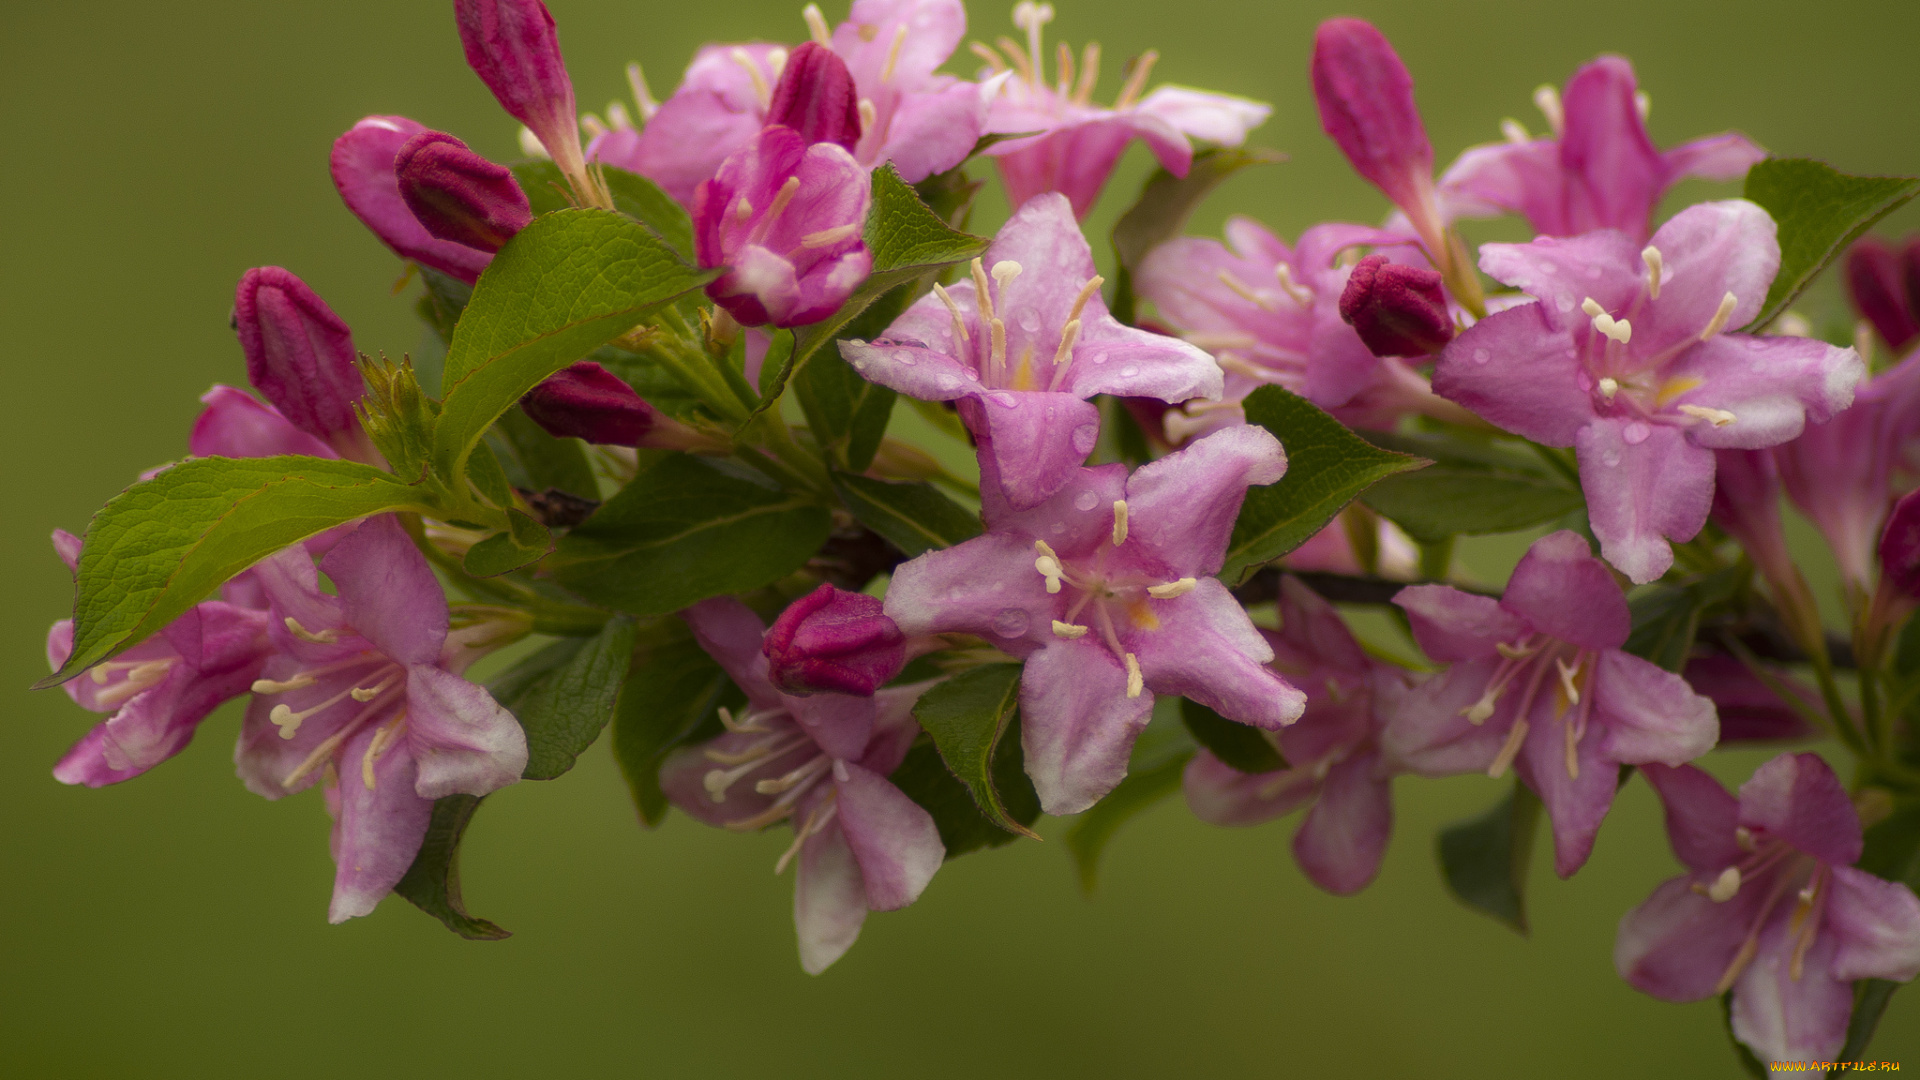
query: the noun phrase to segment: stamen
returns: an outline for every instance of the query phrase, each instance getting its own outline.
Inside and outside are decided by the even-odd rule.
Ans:
[[[1013,21],[1016,26],[1028,32],[1028,51],[1033,66],[1031,80],[1036,87],[1045,80],[1042,64],[1043,56],[1041,49],[1042,27],[1054,19],[1055,11],[1051,4],[1045,3],[1036,4],[1028,0],[1023,0],[1014,10]]]
[[[1643,125],[1647,122],[1650,116],[1651,103],[1650,96],[1646,91],[1636,91],[1634,98],[1635,108]]]
[[[932,287],[934,293],[948,309],[953,322],[957,345],[964,348],[970,345],[970,339],[961,310],[943,285],[936,282]]]
[[[1806,887],[1801,890],[1789,929],[1797,936],[1791,955],[1789,969],[1790,979],[1796,982],[1800,980],[1804,972],[1804,959],[1818,931],[1820,919],[1810,918],[1820,898],[1825,867],[1818,867]]]
[[[789,177],[775,196],[772,204],[755,231],[763,236],[780,216],[796,195],[800,186],[799,176]],[[741,202],[745,206],[745,199]]]
[[[767,63],[776,82],[784,72],[784,68],[789,58],[789,51],[783,48],[773,48],[767,55]]]
[[[370,687],[356,687],[349,689],[348,694],[356,701],[362,703],[370,702],[391,686],[394,682],[400,678],[400,673],[396,671],[389,675],[379,683]]]
[[[991,291],[988,284],[987,276],[981,258],[974,258],[970,265],[970,270],[976,289],[977,302],[983,319],[989,320],[997,316]]]
[[[1657,247],[1649,245],[1641,253],[1647,269],[1648,294],[1650,299],[1659,299],[1663,268],[1663,256]]]
[[[1737,420],[1737,416],[1730,411],[1695,405],[1688,404],[1678,406],[1678,411],[1695,418],[1706,421],[1716,428],[1728,426]]]
[[[1619,389],[1619,383],[1613,377],[1602,377],[1598,383],[1598,387],[1605,401],[1610,402],[1614,399]]]
[[[1534,103],[1546,119],[1555,138],[1562,136],[1564,128],[1564,111],[1560,95],[1556,87],[1549,84],[1538,87],[1533,96]]]
[[[1083,284],[1067,317],[1067,322],[1076,322],[1080,321],[1086,305],[1104,284],[1104,278],[1096,274]]]
[[[1140,697],[1144,690],[1144,679],[1139,663],[1134,653],[1129,652],[1124,654],[1124,658],[1127,672],[1126,696],[1131,699]]]
[[[1032,86],[1038,85],[1034,75],[1033,67],[1024,47],[1009,37],[1003,35],[998,37],[996,43],[1011,61],[1014,69],[1020,78]]]
[[[706,759],[719,765],[731,766],[753,761],[763,761],[784,755],[809,740],[804,732],[790,733],[774,733],[764,739],[753,741],[743,748],[735,751],[724,751],[714,747],[705,748],[702,753]]]
[[[1500,123],[1500,129],[1504,138],[1511,144],[1522,145],[1532,141],[1530,134],[1520,122],[1511,118],[1505,118]]]
[[[376,730],[362,759],[362,779],[367,791],[374,791],[376,786],[374,767],[397,738],[407,713],[402,712],[392,721]]]
[[[1505,742],[1487,772],[1490,778],[1498,779],[1503,776],[1519,752],[1530,727],[1529,723],[1523,718],[1517,718]]]
[[[356,733],[375,716],[376,710],[367,709],[317,746],[281,783],[284,789],[291,790],[301,780],[315,769],[329,762],[335,751],[350,737]]]
[[[1010,260],[1004,260],[996,263],[992,269],[991,274],[999,288],[997,298],[1002,304],[1005,300],[1005,291],[1008,285],[1021,274],[1023,267],[1017,262]]]
[[[800,245],[804,248],[815,248],[829,246],[840,242],[858,233],[860,224],[850,222],[840,226],[807,234],[802,237]]]
[[[1738,892],[1742,883],[1741,871],[1736,866],[1727,866],[1712,884],[1703,891],[1714,903],[1723,903],[1733,898]]]
[[[771,104],[771,92],[763,73],[744,48],[735,47],[730,53],[730,58],[747,73],[753,86],[756,97],[763,109]]]
[[[1148,49],[1129,65],[1130,70],[1125,83],[1115,105],[1115,109],[1125,109],[1134,104],[1144,90],[1149,74],[1158,59],[1157,51]]]
[[[757,758],[730,769],[712,769],[704,775],[702,782],[704,788],[715,803],[724,802],[727,789],[747,773],[762,765],[762,760]]]
[[[1115,547],[1121,546],[1126,541],[1128,534],[1128,505],[1125,500],[1116,500],[1113,504],[1113,515],[1112,540]]]
[[[587,141],[595,139],[609,132],[609,126],[593,113],[588,112],[580,115],[579,120],[580,126]]]
[[[544,160],[551,160],[551,156],[538,137],[526,126],[522,124],[517,135],[518,144],[521,151],[527,157]]]
[[[626,65],[626,73],[630,88],[641,115],[642,122],[650,121],[657,112],[660,106],[651,93],[646,81],[642,67],[638,62]]]
[[[1565,766],[1570,780],[1579,780],[1578,743],[1581,732],[1573,722],[1569,721],[1563,724],[1564,734],[1564,750]]]
[[[743,717],[736,719],[730,710],[724,706],[718,706],[716,710],[726,730],[733,732],[747,732],[762,733],[772,731],[763,721],[776,714],[778,710],[750,711]]]
[[[162,681],[170,668],[176,662],[176,658],[162,658],[156,660],[141,662],[131,668],[123,681],[109,688],[98,691],[94,695],[96,704],[110,708],[117,708],[126,701]]]
[[[616,100],[609,103],[606,111],[608,125],[616,130],[634,130],[635,125],[624,104]]]
[[[831,47],[831,35],[822,11],[816,3],[809,3],[802,9],[802,16],[808,27],[810,35],[813,41],[824,48]]]
[[[1150,596],[1156,599],[1171,599],[1184,595],[1197,587],[1197,579],[1192,577],[1183,577],[1175,581],[1148,587],[1147,591]]]
[[[908,30],[907,25],[903,24],[897,27],[886,61],[880,73],[880,81],[884,83],[891,80],[897,65],[902,46],[907,37]]]
[[[775,876],[781,875],[794,856],[798,853],[805,840],[811,836],[822,832],[837,812],[837,799],[824,802],[811,811],[802,826],[796,830],[795,839],[776,864]]]
[[[1271,300],[1258,294],[1231,272],[1225,269],[1216,272],[1217,279],[1227,288],[1245,300],[1266,311],[1276,310]]]
[[[738,223],[744,224],[751,219],[753,212],[753,206],[749,200],[742,196],[735,205],[735,215]]]
[[[340,636],[338,629],[327,629],[317,633],[309,631],[300,624],[293,616],[286,616],[283,622],[290,633],[300,640],[312,643],[327,644],[337,643]]]
[[[1590,316],[1594,329],[1603,335],[1624,345],[1629,342],[1631,335],[1631,326],[1629,321],[1625,319],[1614,320],[1594,298],[1588,297],[1582,303],[1582,310]]]
[[[1740,975],[1752,960],[1757,952],[1757,937],[1750,934],[1745,940],[1719,981],[1714,990],[1715,995],[1723,994],[1730,990]]]
[[[1064,98],[1070,95],[1075,79],[1074,55],[1070,47],[1063,41],[1056,45],[1056,62],[1058,71],[1057,94]]]
[[[1699,340],[1704,342],[1724,331],[1738,302],[1736,295],[1729,290],[1723,297],[1714,315],[1707,326],[1699,336]]]
[[[1074,102],[1083,106],[1089,104],[1097,82],[1101,52],[1098,42],[1090,42],[1083,47],[1079,79],[1073,95]]]
[[[759,795],[779,795],[827,770],[833,763],[832,759],[823,754],[812,759],[778,778],[759,780],[754,789]]]
[[[1006,331],[1004,322],[997,317],[989,320],[990,347],[989,358],[989,369],[995,385],[1004,385],[1006,374]]]
[[[1046,591],[1050,594],[1060,593],[1062,580],[1066,575],[1055,551],[1043,541],[1035,540],[1035,547],[1039,554],[1035,561],[1035,568],[1046,580]]]
[[[263,678],[254,681],[250,687],[251,692],[256,694],[271,695],[305,688],[314,684],[318,680],[309,672],[301,672],[291,679],[284,681],[277,681]]]
[[[289,740],[294,737],[302,723],[308,718],[332,706],[351,694],[358,700],[363,700],[358,697],[353,687],[340,692],[325,700],[304,710],[296,712],[287,704],[277,704],[270,711],[269,720],[278,727],[281,738]]]
[[[1057,348],[1053,363],[1056,368],[1063,366],[1070,360],[1072,351],[1082,330],[1082,322],[1078,319],[1074,319],[1064,325],[1060,342]]]
[[[1496,643],[1496,650],[1504,657],[1510,660],[1518,660],[1530,655],[1535,651],[1535,647],[1529,645],[1526,638],[1520,642],[1511,644],[1507,643]]]
[[[1575,682],[1575,678],[1580,670],[1582,665],[1578,662],[1571,666],[1567,665],[1564,660],[1556,657],[1554,661],[1561,681],[1563,691],[1569,704],[1578,704],[1581,698]]]
[[[1291,268],[1286,262],[1276,264],[1276,277],[1282,289],[1294,300],[1303,307],[1310,307],[1314,298],[1313,293],[1295,279]]]
[[[1757,850],[1757,843],[1754,835],[1751,830],[1744,826],[1737,826],[1735,832],[1736,844],[1744,850],[1751,853]]]
[[[874,128],[877,123],[877,108],[871,99],[863,98],[858,101],[857,109],[863,136]]]
[[[1052,631],[1056,636],[1069,640],[1076,640],[1084,636],[1090,631],[1090,627],[1054,620],[1051,625]]]
[[[997,51],[991,46],[979,41],[974,41],[969,44],[970,51],[987,63],[995,73],[1008,70],[1009,66]]]
[[[1505,687],[1502,683],[1493,682],[1488,685],[1481,697],[1469,706],[1461,710],[1459,714],[1466,717],[1475,726],[1482,724],[1493,715],[1499,698]]]

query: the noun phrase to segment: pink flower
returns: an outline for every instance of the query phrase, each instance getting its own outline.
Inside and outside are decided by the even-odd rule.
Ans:
[[[1654,146],[1645,128],[1646,97],[1638,91],[1632,64],[1619,56],[1602,56],[1581,67],[1568,81],[1563,97],[1548,86],[1535,95],[1551,127],[1551,137],[1532,141],[1516,126],[1509,128],[1510,142],[1468,149],[1441,177],[1437,196],[1448,217],[1492,216],[1504,213],[1522,213],[1541,235],[1572,236],[1603,228],[1621,231],[1635,242],[1643,242],[1652,230],[1652,215],[1664,193],[1681,179],[1737,180],[1766,154],[1744,136],[1735,132],[1698,139],[1664,152]]]
[[[1412,77],[1383,34],[1364,20],[1345,17],[1326,20],[1316,31],[1311,77],[1323,128],[1362,177],[1377,187],[1404,212],[1432,257],[1445,258],[1444,226],[1435,197],[1433,181],[1433,152],[1414,98]]]
[[[393,516],[369,518],[330,551],[321,564],[338,595],[321,592],[313,561],[298,546],[258,564],[253,571],[268,599],[274,652],[256,684],[235,756],[239,774],[250,791],[272,800],[302,790],[325,775],[337,871],[329,917],[335,923],[370,912],[408,870],[424,839],[436,798],[457,793],[483,795],[518,780],[527,762],[527,744],[519,723],[482,688],[459,674],[498,642],[502,627],[484,622],[453,630],[444,594],[429,565]]]
[[[869,698],[827,693],[794,698],[771,683],[759,619],[736,599],[707,600],[681,613],[698,640],[748,697],[748,711],[736,718],[722,710],[729,732],[704,745],[676,752],[662,767],[661,785],[675,805],[700,821],[736,831],[756,831],[786,819],[794,821],[795,841],[775,867],[778,873],[798,856],[794,913],[803,970],[816,975],[840,958],[855,941],[869,910],[898,910],[916,900],[946,857],[933,818],[886,779],[900,764],[919,730],[910,709],[928,684],[880,690]]]
[[[1292,841],[1295,860],[1318,886],[1337,895],[1351,895],[1366,887],[1377,874],[1392,828],[1390,769],[1382,759],[1378,737],[1384,717],[1374,708],[1376,683],[1404,678],[1398,670],[1369,658],[1333,607],[1291,576],[1281,578],[1279,605],[1281,631],[1260,631],[1275,653],[1271,666],[1306,692],[1305,710],[1299,721],[1274,736],[1289,768],[1257,775],[1240,772],[1202,749],[1189,764],[1183,777],[1188,805],[1199,819],[1218,825],[1241,826],[1258,824],[1309,807]]]
[[[1422,776],[1441,776],[1483,770],[1497,778],[1511,765],[1543,802],[1553,822],[1557,873],[1568,878],[1583,865],[1614,796],[1620,764],[1682,764],[1711,750],[1719,735],[1713,704],[1675,675],[1621,650],[1631,628],[1627,603],[1606,566],[1590,554],[1584,538],[1564,530],[1536,541],[1514,571],[1500,601],[1437,585],[1409,586],[1394,599],[1410,618],[1413,635],[1430,658],[1451,665],[1444,673],[1391,701],[1383,743],[1390,758]]]
[[[1850,300],[1862,317],[1869,320],[1882,339],[1894,353],[1902,353],[1920,334],[1920,239],[1911,239],[1898,251],[1877,237],[1868,236],[1857,241],[1848,252],[1846,263],[1846,279]]]
[[[404,199],[396,171],[397,156],[409,140],[430,130],[406,117],[377,115],[363,118],[333,143],[329,168],[335,185],[348,209],[397,255],[470,284],[475,283],[493,256],[461,243],[436,238],[417,218]]]
[[[591,361],[578,361],[540,383],[520,400],[525,413],[551,435],[561,438],[578,438],[594,444],[685,450],[708,447],[708,441],[695,431],[664,414],[640,397],[629,384],[601,365]]]
[[[1064,197],[1047,193],[1022,206],[1001,229],[983,258],[974,262],[972,279],[923,297],[873,342],[842,341],[841,355],[868,379],[923,400],[955,400],[975,437],[988,486],[1018,510],[1039,505],[1070,480],[1095,445],[1099,430],[1098,409],[1086,400],[1101,393],[1175,401],[1221,395],[1221,369],[1204,351],[1186,342],[1122,325],[1105,309],[1091,252]]]
[[[1056,84],[1047,81],[1041,28],[1054,17],[1052,5],[1023,2],[1015,7],[1014,22],[1028,34],[1026,53],[1002,38],[1008,54],[984,50],[999,81],[987,82],[994,90],[984,130],[996,134],[1040,133],[1035,136],[998,143],[984,152],[995,158],[1011,205],[1020,206],[1043,192],[1066,194],[1078,219],[1089,213],[1127,144],[1142,138],[1163,167],[1184,178],[1193,158],[1192,138],[1236,147],[1272,113],[1269,105],[1237,97],[1165,85],[1141,96],[1157,54],[1149,50],[1135,61],[1118,99],[1111,108],[1092,104],[1091,95],[1098,77],[1099,47],[1088,45],[1076,80],[1070,51],[1062,50],[1063,65]]]
[[[1125,776],[1130,748],[1149,718],[1156,692],[1190,697],[1232,720],[1275,731],[1299,718],[1306,698],[1267,664],[1274,653],[1225,586],[1215,578],[1247,486],[1276,482],[1284,472],[1286,459],[1278,441],[1262,427],[1239,427],[1218,432],[1129,475],[1121,464],[1082,469],[1050,499],[1023,513],[988,504],[986,535],[917,558],[897,568],[884,607],[907,636],[956,632],[975,634],[1026,662],[1020,690],[1025,764],[1047,814],[1078,814],[1107,793]]]
[[[867,173],[840,146],[825,142],[810,145],[793,130],[774,125],[763,130],[750,145],[728,158],[715,176],[699,185],[693,205],[696,253],[702,267],[727,267],[727,272],[707,286],[707,295],[745,325],[791,327],[817,322],[833,314],[869,274],[873,260],[861,237],[871,199]]]
[[[1920,902],[1909,888],[1855,868],[1863,846],[1861,821],[1836,776],[1820,757],[1806,753],[1781,755],[1757,769],[1735,798],[1708,774],[1691,767],[1647,766],[1644,773],[1665,804],[1668,836],[1687,874],[1669,880],[1621,920],[1614,957],[1620,976],[1642,992],[1667,1001],[1692,1001],[1732,991],[1732,1033],[1762,1061],[1830,1060],[1844,1047],[1856,980],[1874,978],[1905,982],[1920,974]]]
[[[1752,336],[1727,332],[1757,315],[1780,262],[1774,223],[1763,209],[1742,199],[1691,206],[1666,223],[1643,250],[1628,234],[1606,229],[1569,239],[1540,238],[1525,245],[1487,244],[1481,248],[1481,269],[1539,301],[1492,314],[1458,336],[1435,365],[1434,389],[1504,429],[1549,446],[1575,446],[1592,527],[1606,559],[1638,583],[1658,578],[1673,562],[1666,538],[1689,540],[1707,520],[1713,493],[1714,450],[1767,448],[1799,437],[1808,420],[1824,422],[1846,407],[1865,371],[1857,353],[1808,338]]]

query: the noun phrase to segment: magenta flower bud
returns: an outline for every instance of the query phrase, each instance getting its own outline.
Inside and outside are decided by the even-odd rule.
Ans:
[[[822,584],[817,590],[793,602],[766,633],[762,646],[773,684],[786,693],[803,695],[822,691],[868,697],[900,673],[905,663],[905,635],[885,613],[880,599]]]
[[[1895,353],[1902,352],[1920,333],[1920,304],[1915,304],[1913,288],[1920,282],[1920,242],[1909,246],[1903,254],[1875,237],[1865,237],[1855,243],[1848,253],[1846,265],[1847,286],[1855,309],[1872,324],[1881,337]]]
[[[541,0],[455,0],[456,18],[468,63],[508,113],[523,122],[540,140],[564,173],[571,177],[584,175],[584,162],[577,123],[574,93],[558,44],[554,20]]]
[[[488,253],[496,252],[532,219],[529,203],[510,169],[479,156],[453,135],[429,131],[408,139],[394,160],[401,196],[418,221],[437,239],[455,242]]]
[[[1908,494],[1897,501],[1879,541],[1878,555],[1886,583],[1908,597],[1920,600],[1920,490]]]
[[[1425,239],[1430,217],[1437,237],[1437,216],[1427,214],[1432,202],[1433,152],[1414,100],[1411,76],[1384,36],[1368,22],[1352,18],[1334,18],[1322,23],[1316,34],[1311,74],[1323,128],[1343,151],[1359,174],[1375,185],[1408,214]]]
[[[245,272],[236,291],[233,324],[246,357],[249,380],[293,426],[328,443],[346,457],[368,461],[366,440],[353,408],[365,392],[349,327],[300,278],[280,267],[261,267]]]
[[[863,133],[855,83],[844,61],[831,50],[809,41],[793,50],[772,93],[765,123],[782,125],[797,131],[809,144],[829,141],[853,153]]]
[[[1437,271],[1389,262],[1386,256],[1377,254],[1362,259],[1354,268],[1337,305],[1342,320],[1353,326],[1365,345],[1377,357],[1412,357],[1438,353],[1454,336],[1455,328],[1448,309],[1441,276]]]
[[[365,117],[335,141],[330,160],[332,178],[345,204],[380,240],[401,257],[473,285],[491,260],[490,254],[433,236],[412,213],[401,193],[395,167],[398,153],[413,137],[429,130],[404,116],[376,116]]]
[[[555,437],[572,437],[603,445],[683,449],[692,430],[667,417],[641,398],[627,383],[598,363],[580,360],[550,377],[520,399],[523,410],[538,424]]]
[[[861,235],[871,200],[869,175],[844,148],[831,142],[809,143],[793,129],[777,125],[763,128],[754,141],[728,157],[714,177],[698,186],[693,206],[696,252],[702,268],[727,267],[727,272],[707,286],[707,295],[744,325],[788,328],[820,321],[835,312],[867,276],[873,261]]]

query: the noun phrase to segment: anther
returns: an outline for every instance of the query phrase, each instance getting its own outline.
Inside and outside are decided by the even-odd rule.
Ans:
[[[579,120],[583,135],[589,142],[609,132],[609,125],[591,112],[581,114]]]
[[[1631,335],[1631,326],[1629,321],[1625,319],[1616,320],[1611,316],[1593,298],[1589,297],[1582,302],[1582,310],[1591,317],[1593,328],[1603,335],[1624,345],[1629,342]]]
[[[1651,104],[1650,95],[1645,91],[1636,91],[1634,97],[1635,109],[1642,123],[1646,123],[1650,116]]]
[[[1737,826],[1735,832],[1736,844],[1744,850],[1752,853],[1757,850],[1757,841],[1752,831],[1744,826]]]
[[[1002,260],[993,266],[991,274],[999,288],[997,297],[1003,304],[1005,299],[1005,291],[1009,284],[1020,275],[1023,269],[1020,263],[1012,260]]]
[[[1500,123],[1500,130],[1507,142],[1517,145],[1522,145],[1532,141],[1530,134],[1520,122],[1512,118],[1505,118]]]
[[[1090,628],[1086,626],[1074,624],[1057,620],[1053,620],[1051,625],[1052,631],[1056,636],[1069,640],[1076,640],[1084,636],[1089,632]]]
[[[1523,642],[1518,644],[1504,643],[1496,643],[1496,650],[1504,657],[1510,660],[1516,660],[1526,657],[1536,650]]]
[[[744,224],[750,220],[754,209],[750,201],[743,197],[735,205],[735,215],[738,222]]]
[[[790,54],[785,48],[774,48],[767,53],[767,63],[776,82],[783,73]]]
[[[747,73],[753,86],[757,100],[764,109],[771,101],[770,88],[763,73],[744,48],[735,47],[729,54],[730,58]]]
[[[1534,103],[1546,119],[1553,134],[1557,139],[1564,131],[1564,110],[1558,89],[1549,84],[1538,87],[1533,96]]]
[[[309,631],[305,628],[292,616],[285,616],[284,621],[287,630],[299,640],[312,643],[327,644],[336,643],[339,639],[339,631],[335,629],[327,629],[317,633]]]
[[[311,674],[302,673],[288,680],[278,681],[263,678],[254,681],[250,687],[251,693],[267,695],[276,694],[305,688],[314,684],[317,680]]]
[[[1736,414],[1726,410],[1689,404],[1678,405],[1678,410],[1684,414],[1707,422],[1716,428],[1728,426],[1737,420]]]
[[[1065,574],[1056,552],[1043,541],[1035,540],[1035,547],[1038,554],[1034,564],[1037,571],[1041,573],[1046,580],[1046,591],[1050,594],[1060,593],[1062,580]]]
[[[1089,301],[1098,291],[1104,283],[1104,278],[1096,274],[1083,284],[1073,304],[1067,317],[1068,322],[1080,322],[1085,307]]]
[[[1709,898],[1716,903],[1723,903],[1733,898],[1738,892],[1742,883],[1741,871],[1735,866],[1728,866],[1705,891]]]
[[[551,160],[551,156],[537,135],[532,132],[530,128],[522,125],[517,135],[518,144],[523,155],[532,158],[546,160]]]
[[[626,65],[626,73],[630,88],[639,111],[643,123],[652,119],[660,107],[658,102],[653,97],[646,81],[642,67],[638,62]]]
[[[1619,389],[1618,381],[1611,377],[1602,377],[1598,382],[1598,387],[1604,400],[1611,403]]]
[[[1056,368],[1067,363],[1071,358],[1072,351],[1082,330],[1082,322],[1076,318],[1066,323],[1063,327],[1060,343],[1057,348],[1053,363]]]
[[[801,238],[801,246],[806,249],[830,246],[857,234],[860,228],[859,224],[850,222],[836,227],[807,234]]]
[[[163,658],[135,664],[127,673],[126,678],[118,684],[95,692],[95,705],[116,709],[120,704],[160,682],[175,662],[175,658]]]
[[[873,101],[868,98],[861,98],[858,103],[857,110],[861,126],[862,137],[874,128],[877,123],[877,109]]]
[[[1128,533],[1129,508],[1125,500],[1116,500],[1113,504],[1113,517],[1112,538],[1113,546],[1118,547],[1125,543]]]
[[[1124,656],[1127,673],[1126,696],[1131,699],[1140,697],[1144,690],[1144,679],[1139,663],[1135,654],[1128,652]]]
[[[1663,256],[1657,247],[1648,245],[1641,254],[1647,269],[1648,294],[1650,299],[1659,299],[1663,268]]]
[[[1295,279],[1292,269],[1287,263],[1281,262],[1276,265],[1276,277],[1282,289],[1299,304],[1304,307],[1311,306],[1314,298],[1313,293]]]
[[[1563,691],[1569,704],[1579,704],[1580,696],[1575,679],[1581,667],[1579,663],[1570,666],[1557,656],[1554,661],[1561,681]]]
[[[1480,698],[1470,705],[1462,709],[1459,714],[1465,717],[1476,726],[1482,724],[1493,715],[1502,687],[1495,685],[1489,685]]]
[[[818,4],[810,3],[802,9],[802,16],[808,27],[812,41],[823,47],[831,47],[831,36],[828,25]]]
[[[606,110],[607,122],[610,127],[616,130],[633,130],[635,126],[631,116],[623,104],[617,100],[609,103]]]
[[[1197,579],[1190,577],[1184,577],[1175,581],[1148,587],[1147,591],[1150,596],[1156,599],[1171,599],[1184,595],[1197,587]]]
[[[776,194],[770,207],[761,222],[758,231],[763,233],[770,228],[797,194],[800,186],[800,178],[796,176],[788,178]],[[744,198],[741,205],[745,205]]]
[[[936,283],[932,287],[933,291],[950,312],[956,336],[956,343],[963,348],[971,343],[961,309],[943,285]]]
[[[1700,341],[1705,342],[1726,329],[1738,300],[1734,293],[1730,291],[1723,296],[1715,314],[1699,336]]]

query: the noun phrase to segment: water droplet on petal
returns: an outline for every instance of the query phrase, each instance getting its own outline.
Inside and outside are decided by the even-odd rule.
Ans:
[[[1072,434],[1071,439],[1076,453],[1083,455],[1091,453],[1098,440],[1099,430],[1097,424],[1085,424],[1076,428]]]
[[[1121,376],[1130,378],[1139,375],[1139,368],[1135,365],[1128,365],[1121,370]]]
[[[1050,405],[1045,408],[1044,415],[1046,419],[1051,420],[1055,418],[1057,413],[1057,407]]]
[[[1018,399],[1014,394],[1002,391],[990,394],[989,399],[996,405],[1010,409],[1016,408],[1018,404]]]
[[[950,374],[942,374],[937,377],[936,383],[942,391],[950,391],[957,388],[960,384],[960,380],[956,377]]]
[[[1646,440],[1651,434],[1651,428],[1644,423],[1636,421],[1627,425],[1622,432],[1622,439],[1629,445],[1638,445]]]
[[[1556,299],[1556,307],[1561,313],[1571,312],[1576,305],[1570,296],[1562,295]]]
[[[913,366],[916,361],[914,353],[910,350],[903,349],[894,351],[891,356],[893,360],[903,366]]]
[[[1038,332],[1040,325],[1040,319],[1038,313],[1033,308],[1028,308],[1017,317],[1017,323],[1021,329],[1031,334]]]
[[[1017,638],[1025,634],[1029,626],[1029,615],[1019,608],[1006,608],[998,612],[993,618],[993,627],[996,634],[1005,638]]]
[[[1473,362],[1477,364],[1485,364],[1491,361],[1491,354],[1489,350],[1484,348],[1476,348],[1472,354]]]
[[[1551,276],[1559,273],[1559,267],[1551,263],[1545,263],[1540,266],[1540,270],[1543,274]]]
[[[964,371],[965,376],[971,381],[978,382],[980,378],[979,374],[974,370],[969,368]]]
[[[1091,511],[1101,502],[1098,495],[1091,491],[1083,491],[1074,499],[1074,504],[1077,509],[1084,512]]]
[[[1056,535],[1062,534],[1066,532],[1066,526],[1064,522],[1056,521],[1050,527],[1050,533]]]

